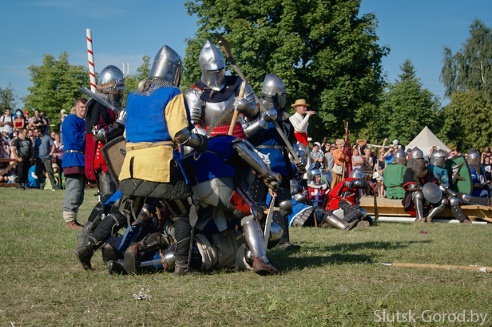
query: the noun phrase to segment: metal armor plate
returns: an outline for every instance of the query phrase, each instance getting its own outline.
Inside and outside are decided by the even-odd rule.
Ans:
[[[205,126],[211,126],[221,114],[225,109],[230,113],[221,119],[220,125],[226,124],[230,124],[233,116],[234,104],[235,99],[234,94],[223,102],[215,103],[207,102],[203,110],[202,116]]]

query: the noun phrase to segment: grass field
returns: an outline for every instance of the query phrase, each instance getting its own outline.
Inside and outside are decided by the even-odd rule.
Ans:
[[[65,228],[61,216],[61,207],[64,191],[56,192],[33,190],[24,191],[0,187],[0,249],[2,256],[0,264],[0,326],[327,326],[429,326],[492,325],[492,274],[463,270],[402,268],[382,266],[380,262],[399,262],[435,264],[492,266],[491,225],[427,224],[382,223],[374,227],[347,232],[329,229],[303,228],[291,229],[291,241],[302,246],[298,252],[268,251],[269,259],[284,273],[278,276],[260,277],[251,272],[219,271],[204,275],[176,277],[168,273],[133,276],[110,276],[106,271],[98,251],[93,260],[94,271],[83,271],[73,254],[77,232]],[[97,200],[93,190],[86,190],[86,199],[80,211],[82,224]],[[133,296],[143,288],[150,299],[136,300]]]

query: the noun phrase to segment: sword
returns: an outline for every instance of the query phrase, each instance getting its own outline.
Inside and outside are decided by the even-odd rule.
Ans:
[[[88,89],[84,87],[80,87],[79,91],[93,99],[104,106],[110,109],[116,113],[118,114],[120,111],[120,109],[114,106],[107,101],[102,98],[95,93]]]
[[[265,249],[267,249],[270,236],[270,232],[271,224],[273,219],[274,205],[276,197],[276,193],[273,193],[268,213],[266,219],[264,233],[264,245]]]
[[[219,39],[219,43],[222,49],[225,53],[227,58],[232,64],[237,74],[243,79],[244,83],[247,83],[247,80],[244,74],[241,70],[237,65],[233,56],[232,55],[228,42],[220,33],[216,32],[216,34]],[[297,155],[290,142],[285,135],[283,131],[278,124],[278,122],[274,120],[272,122],[275,128],[285,144],[285,145],[292,156],[297,167],[301,168],[302,166],[305,169],[301,161]],[[266,109],[261,103],[257,95],[254,92],[255,101],[260,105],[260,109],[265,113]]]

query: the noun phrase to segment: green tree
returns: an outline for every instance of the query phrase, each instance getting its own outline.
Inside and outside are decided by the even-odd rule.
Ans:
[[[456,91],[461,91],[476,90],[485,92],[489,95],[492,95],[492,31],[476,18],[470,26],[470,36],[466,41],[463,48],[453,55],[450,49],[446,47],[444,50],[444,64],[441,73],[440,78],[446,88],[445,95],[449,97]]]
[[[10,84],[4,89],[0,88],[0,111],[3,113],[4,108],[8,108],[15,109],[17,103],[16,101],[16,97],[13,92],[13,88],[11,84]]]
[[[297,98],[306,98],[320,114],[310,122],[310,135],[315,139],[321,139],[325,136],[333,137],[343,135],[343,120],[349,121],[353,133],[365,126],[365,119],[376,106],[384,85],[384,81],[381,75],[381,59],[389,52],[389,48],[378,46],[375,31],[378,22],[372,13],[359,17],[360,0],[333,1],[317,0],[226,0],[219,1],[204,0],[188,0],[185,4],[190,15],[195,14],[199,18],[197,31],[194,38],[186,40],[188,45],[184,62],[184,85],[190,85],[201,76],[197,59],[202,46],[207,39],[218,44],[213,32],[221,32],[229,42],[237,63],[257,93],[261,89],[264,76],[268,73],[274,73],[282,78],[286,86],[289,104]]]
[[[75,99],[81,96],[80,86],[89,84],[89,75],[86,68],[82,66],[70,65],[68,59],[68,54],[64,51],[57,60],[52,55],[46,54],[43,58],[42,65],[38,66],[29,66],[32,86],[28,88],[29,94],[22,99],[26,108],[32,109],[37,108],[42,111],[45,111],[52,122],[59,117],[59,111],[62,109],[69,111],[73,104]]]
[[[492,138],[492,103],[492,99],[487,93],[476,90],[469,91],[457,91],[453,92],[450,103],[444,108],[445,114],[444,124],[441,132],[439,136],[450,144],[456,145],[459,151],[465,152],[472,148],[482,151],[484,147],[489,146]]]
[[[444,63],[441,73],[440,78],[446,88],[445,95],[451,99],[451,103],[444,108],[441,117],[443,123],[442,132],[438,135],[448,142],[457,146],[459,151],[466,151],[470,148],[480,149],[490,144],[491,135],[489,131],[491,126],[491,119],[490,115],[492,92],[492,30],[476,18],[470,26],[470,36],[465,42],[461,50],[453,54],[449,48],[444,48]]]
[[[125,87],[124,98],[122,104],[124,105],[129,94],[130,93],[138,88],[138,85],[140,81],[147,78],[150,72],[151,64],[150,62],[151,58],[145,54],[142,58],[142,65],[137,68],[136,75],[130,75],[125,78]]]
[[[435,123],[437,114],[441,106],[439,100],[428,90],[423,88],[423,85],[416,76],[415,70],[410,60],[407,59],[400,68],[403,72],[398,75],[398,80],[393,84],[388,84],[388,90],[384,93],[381,108],[380,117],[385,125],[379,124],[376,133],[379,137],[384,136],[390,139],[396,138],[404,145],[409,143],[426,125],[432,130],[438,127]]]

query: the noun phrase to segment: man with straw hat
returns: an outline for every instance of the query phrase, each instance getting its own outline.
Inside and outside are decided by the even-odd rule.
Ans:
[[[307,134],[309,117],[316,114],[316,112],[311,110],[307,112],[307,108],[311,105],[307,103],[305,99],[297,99],[294,104],[291,105],[292,108],[295,108],[295,113],[289,119],[294,128],[294,134],[298,143],[305,144],[303,145],[308,146],[308,138]]]

